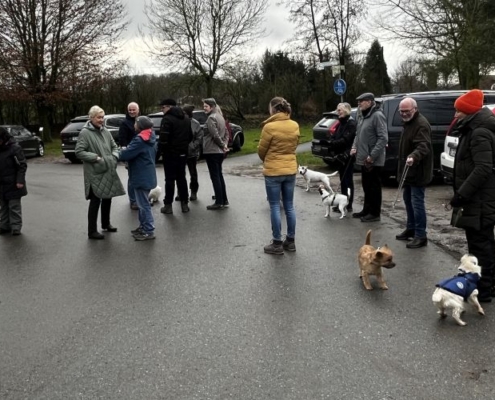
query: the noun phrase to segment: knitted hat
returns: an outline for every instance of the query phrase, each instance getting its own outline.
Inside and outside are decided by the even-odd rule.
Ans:
[[[153,127],[153,123],[151,119],[145,116],[140,116],[136,118],[136,124],[139,130],[140,131],[151,128]]]
[[[211,107],[216,107],[217,105],[217,104],[214,98],[206,98],[208,99],[204,99],[203,102],[204,103],[210,106]]]
[[[162,106],[176,106],[177,104],[175,100],[170,98],[169,98],[162,100],[159,105]]]
[[[454,106],[456,110],[466,114],[473,114],[481,110],[483,106],[484,95],[482,91],[477,89],[473,89],[458,98],[455,102]]]

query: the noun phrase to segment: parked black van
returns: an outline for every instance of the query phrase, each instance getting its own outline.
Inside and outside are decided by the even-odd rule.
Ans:
[[[397,171],[398,153],[400,137],[402,132],[402,121],[398,111],[399,103],[406,97],[411,97],[415,99],[418,105],[419,112],[429,121],[432,131],[432,141],[434,156],[434,172],[440,176],[440,155],[443,151],[445,138],[446,134],[455,114],[454,103],[458,97],[467,92],[467,90],[457,90],[455,91],[437,91],[395,94],[387,95],[375,99],[386,116],[388,132],[388,143],[386,151],[386,160],[383,169],[383,177],[388,178],[395,177]],[[324,155],[321,154],[325,152],[325,140],[317,139],[313,139],[312,149],[313,155],[325,159]],[[485,99],[485,103],[495,103],[495,90],[484,90]],[[319,151],[313,151],[315,148]]]

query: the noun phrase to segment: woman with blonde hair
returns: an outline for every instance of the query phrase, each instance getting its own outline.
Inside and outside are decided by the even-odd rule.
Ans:
[[[89,120],[81,130],[75,150],[76,156],[83,162],[85,194],[86,199],[90,201],[88,211],[88,239],[104,240],[104,235],[97,231],[97,220],[99,209],[101,204],[101,226],[103,231],[115,233],[118,229],[110,224],[110,214],[112,198],[117,196],[124,195],[125,191],[116,170],[119,151],[111,133],[104,126],[104,110],[97,106],[93,106],[89,111]]]
[[[270,117],[264,121],[258,149],[258,154],[263,163],[263,170],[266,192],[270,206],[270,214],[273,239],[270,244],[264,247],[264,253],[282,255],[285,251],[296,251],[295,238],[296,216],[293,201],[297,170],[296,150],[299,143],[300,132],[298,123],[290,119],[291,109],[290,105],[283,97],[275,97],[270,101],[269,106]],[[282,200],[287,222],[287,237],[282,242],[280,199]]]
[[[339,173],[341,193],[347,195],[348,189],[352,190],[347,207],[347,211],[352,212],[352,207],[354,196],[353,171],[354,169],[354,157],[350,157],[350,151],[356,135],[356,122],[351,116],[351,107],[349,103],[340,103],[337,107],[337,113],[339,117],[337,125],[329,140],[329,149],[334,152],[336,165]],[[336,205],[331,209],[335,212],[341,212]]]

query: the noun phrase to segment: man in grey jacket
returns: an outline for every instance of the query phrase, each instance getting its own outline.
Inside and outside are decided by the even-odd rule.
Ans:
[[[364,202],[362,211],[353,214],[353,218],[360,218],[362,222],[369,222],[380,221],[381,208],[382,198],[381,171],[385,163],[385,151],[388,140],[388,136],[386,118],[375,102],[373,93],[364,93],[357,98],[358,103],[358,107],[360,111],[357,118],[357,129],[356,136],[350,154],[356,156],[356,164],[361,166],[362,180],[362,184],[364,195]]]

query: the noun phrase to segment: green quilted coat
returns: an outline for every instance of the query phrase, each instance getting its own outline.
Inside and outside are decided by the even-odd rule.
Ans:
[[[118,148],[110,132],[105,128],[97,129],[88,121],[82,129],[79,136],[75,151],[76,156],[83,162],[84,174],[85,196],[89,199],[90,187],[98,198],[106,199],[118,196],[124,195],[125,191],[116,170],[119,153]],[[103,159],[96,162],[98,156]]]

